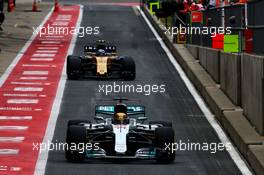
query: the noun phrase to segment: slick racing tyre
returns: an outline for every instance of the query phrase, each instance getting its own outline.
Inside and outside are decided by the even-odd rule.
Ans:
[[[81,60],[79,56],[75,56],[69,55],[67,58],[67,65],[66,70],[68,79],[73,80],[75,80],[79,78],[81,66]]]
[[[172,127],[172,122],[168,121],[151,121],[150,120],[149,125],[156,125],[154,124],[162,125],[164,127]]]
[[[68,127],[67,131],[66,140],[67,146],[68,144],[68,149],[66,149],[65,154],[66,159],[70,162],[80,162],[84,161],[86,152],[85,148],[86,140],[86,128],[82,126],[73,126],[75,125]]]
[[[136,68],[134,60],[130,57],[123,57],[122,60],[122,65],[123,67],[122,72],[122,76],[124,80],[134,80],[136,76]]]
[[[73,125],[78,125],[82,123],[87,124],[91,124],[91,121],[87,120],[84,120],[79,119],[75,120],[69,120],[67,126],[69,127]]]
[[[173,151],[167,148],[166,149],[166,145],[173,143],[174,143],[174,131],[172,127],[161,127],[155,129],[155,139],[154,143],[156,148],[157,148],[156,153],[156,159],[158,163],[171,163],[174,161],[175,157],[175,152],[171,152]]]

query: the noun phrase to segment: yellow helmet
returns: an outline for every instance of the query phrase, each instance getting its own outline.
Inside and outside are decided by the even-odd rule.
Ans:
[[[116,113],[115,112],[114,119],[117,121],[123,121],[127,118],[127,114],[120,112]]]

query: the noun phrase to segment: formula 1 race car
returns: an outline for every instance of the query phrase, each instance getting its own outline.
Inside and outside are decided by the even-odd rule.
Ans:
[[[126,56],[117,56],[116,47],[114,46],[109,46],[105,45],[105,40],[98,40],[96,46],[88,46],[88,45],[84,47],[84,56],[77,56],[69,55],[67,58],[67,73],[68,79],[77,79],[81,77],[90,78],[115,78],[127,80],[134,80],[136,75],[135,64],[134,60],[130,57]]]
[[[95,107],[95,121],[98,123],[93,123],[87,120],[69,120],[68,125],[66,139],[67,146],[68,145],[83,145],[78,147],[76,146],[72,147],[70,146],[65,152],[66,159],[71,162],[80,162],[86,159],[112,159],[116,160],[131,159],[153,159],[160,163],[170,163],[174,161],[176,153],[166,148],[166,144],[174,143],[174,131],[172,127],[172,123],[167,121],[154,121],[144,124],[144,122],[147,118],[145,115],[145,107],[137,105],[126,105],[123,101],[128,99],[120,98],[119,97],[117,105],[100,105]],[[85,145],[89,144],[94,146],[85,147]],[[102,117],[107,116],[109,117]]]

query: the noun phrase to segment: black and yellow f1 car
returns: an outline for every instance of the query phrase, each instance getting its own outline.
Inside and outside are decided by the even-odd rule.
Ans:
[[[106,45],[104,40],[98,40],[96,46],[88,46],[88,45],[84,47],[84,56],[77,56],[69,55],[67,58],[67,73],[68,79],[75,80],[81,78],[114,78],[126,80],[134,80],[136,75],[136,69],[134,60],[130,57],[126,56],[117,56],[116,46]]]

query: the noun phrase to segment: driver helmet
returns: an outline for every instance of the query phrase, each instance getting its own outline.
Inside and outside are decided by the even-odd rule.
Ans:
[[[118,104],[116,105],[114,111],[115,109],[114,120],[117,121],[121,122],[124,121],[126,118],[127,120],[127,106],[124,104]]]
[[[115,121],[117,121],[121,122],[125,120],[126,118],[127,120],[127,114],[123,113],[119,112],[121,113],[115,113],[114,118]]]

